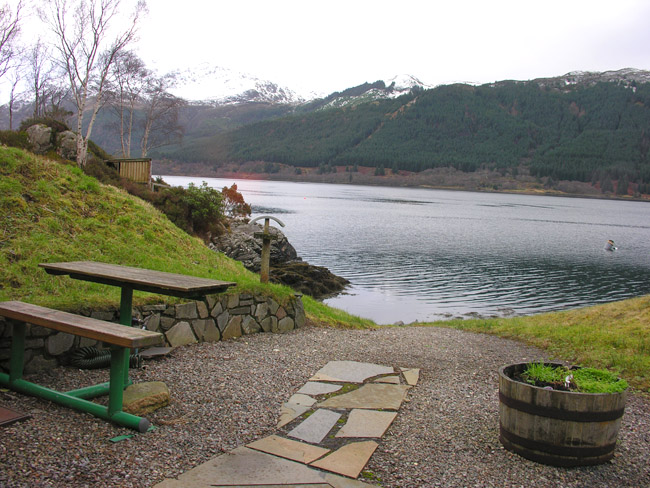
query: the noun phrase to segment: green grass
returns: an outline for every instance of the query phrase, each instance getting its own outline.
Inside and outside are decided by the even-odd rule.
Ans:
[[[534,385],[540,386],[540,383],[547,385],[561,385],[565,384],[566,379],[570,378],[570,384],[575,385],[570,389],[574,391],[588,393],[616,393],[621,392],[628,388],[627,382],[609,371],[592,368],[582,368],[570,370],[566,367],[534,362],[527,365],[521,376],[528,382]]]
[[[348,313],[342,310],[330,307],[316,300],[309,296],[303,296],[303,303],[308,316],[313,320],[327,326],[339,328],[344,328],[365,329],[379,327],[371,320],[362,318]]]
[[[573,362],[578,365],[610,370],[624,378],[634,387],[646,392],[650,392],[650,295],[639,298],[568,311],[504,319],[491,319],[457,320],[438,322],[433,325],[489,334],[520,340],[548,351],[552,357]]]
[[[267,293],[284,302],[295,293],[286,286],[259,283],[259,276],[248,271],[239,263],[211,250],[199,239],[189,235],[177,227],[151,205],[112,186],[104,185],[84,173],[73,164],[57,162],[14,148],[0,147],[0,300],[19,300],[65,310],[76,311],[80,309],[117,307],[120,297],[120,289],[113,287],[49,275],[37,264],[45,262],[92,260],[237,282],[236,292]],[[309,297],[304,297],[305,308],[310,320],[336,326],[370,327],[373,323],[327,307]],[[175,300],[137,291],[133,299],[136,304]]]
[[[577,384],[578,391],[592,393],[611,393],[622,392],[628,388],[628,384],[625,380],[620,378],[608,371],[592,368],[582,368],[572,372],[573,380]]]

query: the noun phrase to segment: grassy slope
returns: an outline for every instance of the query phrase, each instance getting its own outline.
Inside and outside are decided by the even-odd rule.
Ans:
[[[639,298],[568,311],[505,319],[471,320],[460,320],[435,323],[437,325],[519,339],[549,351],[553,356],[585,366],[610,369],[617,372],[633,386],[646,392],[650,392],[650,295]]]
[[[0,300],[16,299],[66,310],[109,307],[118,305],[120,296],[118,288],[47,275],[37,263],[79,260],[93,260],[237,282],[237,291],[263,291],[284,300],[294,292],[289,288],[275,285],[260,285],[258,276],[248,271],[239,263],[209,249],[198,239],[190,236],[175,226],[161,213],[145,202],[111,186],[105,186],[85,175],[74,165],[51,161],[14,148],[0,147]],[[345,323],[357,326],[367,326],[371,323],[328,308],[305,296],[305,307],[310,318],[334,325]],[[150,294],[135,292],[135,303],[160,302],[161,298]]]

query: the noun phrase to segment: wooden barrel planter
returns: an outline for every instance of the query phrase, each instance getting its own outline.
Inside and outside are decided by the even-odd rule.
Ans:
[[[514,376],[524,371],[528,363],[521,363],[502,367],[499,372],[500,424],[500,441],[505,448],[533,461],[556,466],[575,466],[599,464],[612,459],[627,397],[627,392],[598,394],[553,390],[538,387],[515,380]]]

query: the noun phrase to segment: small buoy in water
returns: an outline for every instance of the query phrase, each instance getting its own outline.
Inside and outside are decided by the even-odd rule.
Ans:
[[[605,246],[605,250],[610,251],[614,251],[617,249],[613,240],[609,239],[611,240],[608,240]]]

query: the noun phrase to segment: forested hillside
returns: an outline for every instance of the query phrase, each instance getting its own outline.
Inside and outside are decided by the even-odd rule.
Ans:
[[[157,154],[177,161],[218,163],[252,161],[278,162],[295,166],[346,165],[383,166],[397,170],[421,171],[425,169],[450,166],[467,172],[486,167],[516,172],[520,164],[530,167],[531,174],[565,180],[597,181],[606,186],[609,179],[623,179],[643,185],[650,184],[650,163],[648,159],[650,144],[650,82],[626,85],[602,82],[593,85],[557,87],[538,83],[513,81],[481,86],[447,85],[424,91],[416,91],[396,99],[385,99],[339,108],[296,113],[286,117],[255,123],[207,137],[198,137],[180,147],[172,147]]]

